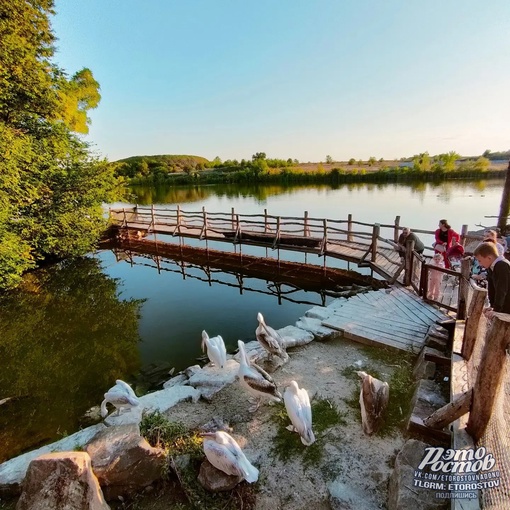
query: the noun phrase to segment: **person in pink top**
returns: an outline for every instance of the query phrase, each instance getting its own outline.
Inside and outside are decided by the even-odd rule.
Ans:
[[[441,219],[439,222],[438,228],[435,232],[435,242],[433,245],[435,253],[441,253],[443,257],[444,265],[447,268],[451,268],[450,263],[447,254],[448,249],[452,246],[452,239],[456,239],[457,243],[460,241],[460,237],[458,233],[453,230],[446,219]]]

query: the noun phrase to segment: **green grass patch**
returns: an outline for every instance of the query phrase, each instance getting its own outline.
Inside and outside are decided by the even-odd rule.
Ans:
[[[285,462],[294,457],[301,457],[303,467],[318,466],[324,455],[324,446],[326,442],[327,430],[335,426],[346,425],[347,421],[344,413],[341,412],[334,403],[327,399],[319,397],[311,401],[312,417],[312,426],[316,439],[312,445],[308,446],[303,445],[299,435],[295,432],[289,431],[286,427],[291,423],[284,406],[280,404],[278,412],[272,416],[277,425],[277,432],[273,442],[272,454],[280,460]]]
[[[361,413],[359,401],[361,386],[361,380],[356,372],[361,370],[380,380],[388,382],[389,386],[389,400],[382,428],[375,434],[383,437],[393,435],[396,431],[404,428],[410,412],[411,400],[416,386],[412,374],[416,355],[408,352],[395,352],[394,350],[368,347],[363,350],[369,358],[381,365],[385,365],[391,373],[389,378],[381,376],[381,372],[370,364],[366,365],[361,369],[353,367],[347,367],[342,371],[342,375],[356,381],[356,387],[349,398],[345,400],[347,406],[353,410],[356,418],[361,424]]]

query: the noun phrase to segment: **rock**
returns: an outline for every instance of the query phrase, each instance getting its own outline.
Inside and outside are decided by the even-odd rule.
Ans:
[[[286,326],[286,327],[279,329],[278,332],[283,338],[286,349],[308,344],[314,339],[314,335],[308,331],[302,329],[295,326]]]
[[[230,433],[233,432],[233,428],[229,426],[227,422],[226,422],[221,419],[214,417],[209,421],[198,428],[202,432],[214,432],[220,430]]]
[[[185,369],[183,372],[188,378],[192,377],[195,373],[201,370],[201,366],[197,364],[196,364]]]
[[[379,506],[370,501],[365,493],[360,490],[349,486],[338,479],[329,484],[328,488],[330,505],[332,510],[357,510],[361,508],[364,510],[376,510]]]
[[[316,306],[305,312],[305,317],[311,318],[318,319],[321,321],[326,319],[330,317],[333,313],[333,310],[329,308],[325,307]]]
[[[429,445],[417,440],[411,439],[406,442],[396,458],[395,465],[389,484],[388,505],[388,510],[438,510],[448,508],[449,501],[444,499],[439,499],[435,497],[434,490],[417,487],[414,486],[414,473],[424,456],[425,450]]]
[[[228,359],[223,369],[221,369],[208,365],[201,369],[194,372],[194,374],[188,379],[188,384],[200,391],[201,397],[208,401],[211,401],[214,395],[220,391],[225,386],[234,382],[239,369],[239,363],[233,359]]]
[[[315,340],[321,341],[325,341],[330,340],[335,338],[339,338],[343,335],[339,330],[335,330],[322,325],[322,319],[308,317],[304,316],[299,319],[296,323],[296,327],[300,328],[313,334]]]
[[[105,501],[97,479],[92,470],[90,456],[84,452],[60,452],[45,454],[31,461],[23,485],[23,491],[16,507],[17,510],[53,510],[57,509],[74,510],[105,510],[110,508]]]
[[[234,476],[228,475],[214,467],[206,458],[201,464],[198,479],[199,483],[209,492],[219,492],[231,490],[243,480],[243,476]]]
[[[151,447],[147,441],[141,437],[137,424],[127,425],[109,428],[100,434],[85,448],[92,461],[92,466],[107,500],[112,500],[121,496],[130,495],[139,491],[161,478],[163,468],[166,462],[166,455],[163,449]]]
[[[245,344],[245,350],[248,358],[251,362],[255,362],[258,358],[259,359],[267,358],[267,352],[261,345],[258,341],[252,341]],[[234,359],[239,363],[240,359],[240,355],[238,351],[234,356]]]
[[[109,426],[114,425],[139,424],[141,420],[143,411],[157,411],[164,412],[174,406],[179,402],[192,400],[195,403],[200,397],[200,391],[190,386],[175,386],[157,391],[140,397],[140,405],[131,409],[130,411],[124,412],[117,416],[116,413],[109,415],[103,422]]]
[[[106,428],[104,424],[100,423],[79,431],[56,442],[42,447],[36,450],[31,451],[0,464],[0,494],[7,496],[15,496],[20,494],[21,490],[21,485],[31,461],[44,454],[52,452],[56,452],[69,451],[74,449],[81,448],[89,442],[93,437]]]
[[[167,381],[163,384],[163,388],[166,389],[174,386],[178,386],[187,384],[188,378],[185,374],[180,374],[176,376]]]

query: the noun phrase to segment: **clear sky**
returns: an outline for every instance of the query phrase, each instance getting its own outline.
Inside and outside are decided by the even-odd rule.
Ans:
[[[137,155],[164,154],[191,154],[213,159],[249,159],[257,152],[265,152],[268,157],[317,162],[329,155],[335,160],[404,157],[427,151],[432,155],[453,150],[463,155],[478,155],[487,149],[494,151],[510,149],[510,0],[501,0],[115,0],[57,0],[53,28],[58,40],[55,61],[70,74],[88,66],[101,86],[102,102],[91,114],[92,123],[88,137],[98,154],[112,160]]]

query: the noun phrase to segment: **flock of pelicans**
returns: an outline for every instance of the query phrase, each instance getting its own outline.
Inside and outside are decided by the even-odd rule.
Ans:
[[[250,412],[255,412],[259,407],[263,399],[279,402],[283,399],[287,413],[292,424],[286,428],[298,433],[304,446],[308,446],[316,442],[312,427],[312,414],[308,392],[292,380],[282,396],[271,376],[259,366],[248,359],[243,340],[238,340],[240,359],[238,377],[241,385],[252,395]],[[203,433],[203,447],[206,457],[213,466],[229,475],[239,476],[251,483],[258,480],[258,469],[250,463],[234,438],[224,431]],[[377,430],[388,401],[389,393],[388,383],[384,383],[363,372],[357,372],[362,379],[360,400],[364,432],[370,434]],[[117,415],[124,409],[128,410],[139,405],[140,401],[130,386],[122,380],[117,380],[116,385],[106,392],[101,407],[101,414],[103,418],[108,414],[107,403],[112,404],[117,410]],[[281,335],[265,323],[263,315],[258,312],[257,319],[259,324],[256,330],[256,339],[267,352],[269,360],[275,355],[286,361],[288,358]],[[215,367],[222,369],[226,363],[226,348],[221,335],[210,338],[204,330],[202,336],[202,349],[207,351],[208,358]]]

